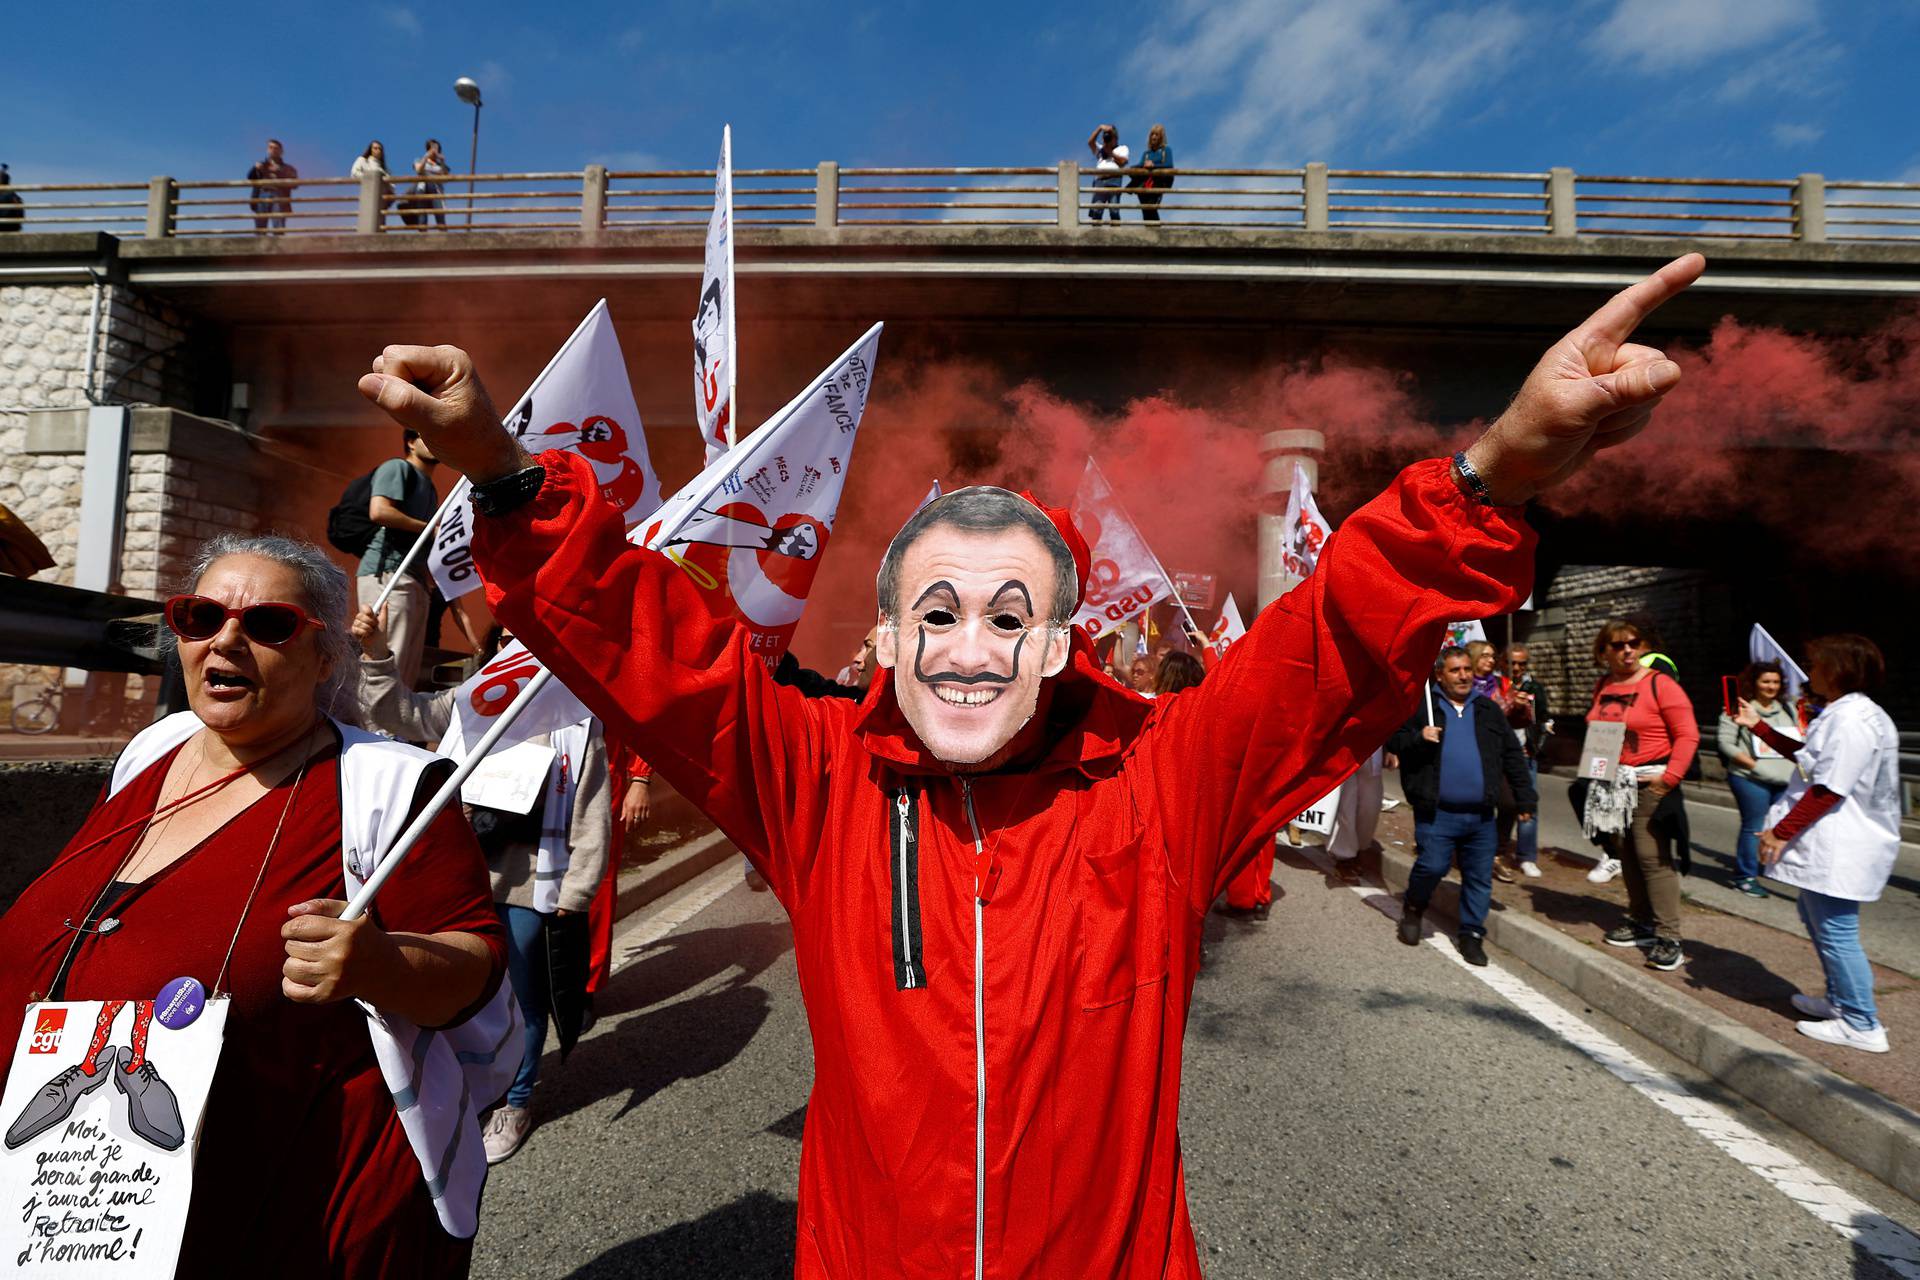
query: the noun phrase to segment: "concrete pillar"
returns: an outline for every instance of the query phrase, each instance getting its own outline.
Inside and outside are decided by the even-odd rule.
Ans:
[[[1082,226],[1080,218],[1080,167],[1075,161],[1060,162],[1058,173],[1058,227],[1067,230],[1079,230]]]
[[[144,236],[148,238],[167,238],[173,235],[177,189],[173,179],[165,176],[155,176],[150,179]]]
[[[1827,241],[1826,196],[1824,176],[1816,173],[1799,175],[1794,190],[1794,233],[1797,240],[1808,243],[1823,243]]]
[[[1296,464],[1305,470],[1310,489],[1317,491],[1319,460],[1326,444],[1323,432],[1307,429],[1292,429],[1268,432],[1262,436],[1262,498],[1258,521],[1258,606],[1261,610],[1303,580],[1286,571],[1282,555],[1282,527]]]
[[[836,161],[823,161],[817,165],[815,225],[818,229],[829,229],[837,227],[839,223],[839,167]]]
[[[1306,165],[1303,178],[1303,210],[1305,229],[1311,232],[1324,232],[1330,229],[1328,167],[1325,162],[1311,162]]]
[[[1548,235],[1555,238],[1570,238],[1577,235],[1577,208],[1574,171],[1568,167],[1554,167],[1549,170],[1547,182],[1548,211],[1547,216]]]
[[[598,243],[605,225],[608,185],[608,169],[603,165],[591,164],[584,167],[582,188],[581,231],[583,241],[590,244]]]
[[[359,183],[356,226],[357,234],[378,234],[383,228],[384,216],[384,201],[386,182],[379,173],[370,171],[362,174]]]

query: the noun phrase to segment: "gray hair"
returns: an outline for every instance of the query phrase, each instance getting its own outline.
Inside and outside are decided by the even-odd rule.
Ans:
[[[993,533],[1021,527],[1033,533],[1050,555],[1054,569],[1054,590],[1048,618],[1055,627],[1068,626],[1079,603],[1079,579],[1073,556],[1059,530],[1038,506],[1017,494],[994,486],[971,486],[931,500],[914,513],[893,538],[883,558],[875,583],[880,612],[891,620],[899,616],[899,577],[904,557],[911,545],[933,527],[949,527],[968,532]]]
[[[189,566],[181,589],[193,594],[213,563],[230,556],[245,555],[268,560],[293,569],[299,577],[299,604],[326,626],[315,634],[321,656],[332,663],[331,675],[316,687],[316,707],[348,723],[358,723],[356,647],[350,632],[351,612],[350,584],[342,570],[316,545],[302,539],[272,534],[222,533],[203,544]],[[177,662],[177,639],[162,626],[160,642],[169,660]]]
[[[1442,671],[1447,663],[1452,659],[1459,658],[1471,660],[1471,655],[1468,647],[1457,645],[1449,645],[1442,648],[1435,660],[1433,669],[1436,674]]]

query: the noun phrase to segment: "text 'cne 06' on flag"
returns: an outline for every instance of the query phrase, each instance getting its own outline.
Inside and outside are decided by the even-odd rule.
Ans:
[[[506,424],[529,454],[562,447],[588,460],[600,481],[603,496],[621,510],[628,525],[653,514],[660,502],[660,485],[651,465],[640,416],[605,299],[593,308],[506,417]],[[471,558],[472,515],[469,484],[463,477],[456,485],[440,516],[429,553],[430,570],[445,599],[453,600],[483,585]]]

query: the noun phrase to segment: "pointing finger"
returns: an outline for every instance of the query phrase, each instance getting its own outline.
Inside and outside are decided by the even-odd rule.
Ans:
[[[1698,253],[1690,253],[1667,264],[1651,275],[1618,293],[1588,318],[1575,332],[1576,343],[1592,358],[1610,359],[1617,348],[1626,341],[1648,315],[1696,281],[1705,270],[1706,259]]]

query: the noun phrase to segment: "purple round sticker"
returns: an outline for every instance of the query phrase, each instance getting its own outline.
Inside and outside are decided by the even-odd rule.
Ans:
[[[182,1029],[195,1021],[204,1009],[206,998],[204,986],[194,977],[184,976],[170,981],[163,986],[154,1003],[157,1020],[168,1029]]]

